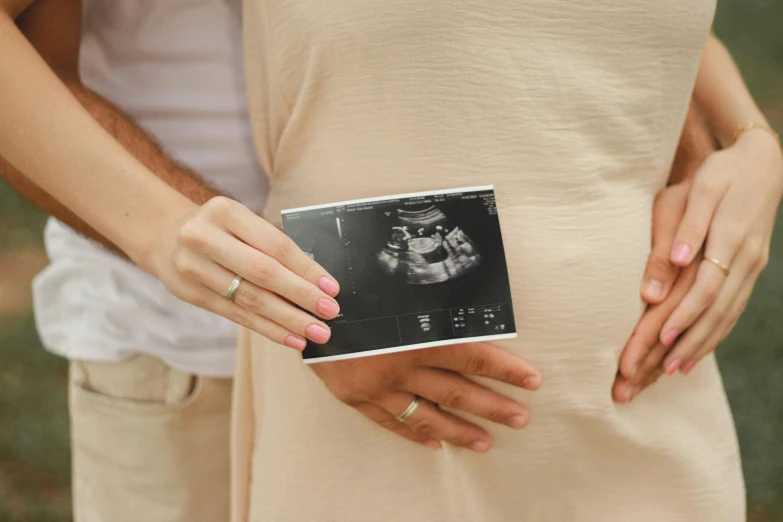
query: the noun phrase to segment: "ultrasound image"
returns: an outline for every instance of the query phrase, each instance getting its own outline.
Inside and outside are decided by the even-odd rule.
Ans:
[[[424,347],[479,338],[507,338],[516,332],[507,267],[493,188],[480,187],[458,191],[398,196],[285,211],[283,217],[285,231],[307,255],[323,266],[340,284],[342,290],[336,298],[342,310],[336,319],[327,322],[332,330],[331,340],[323,345],[309,343],[303,354],[306,363],[414,347]]]
[[[457,226],[450,226],[444,213],[433,205],[418,211],[397,209],[398,225],[392,227],[391,237],[384,248],[377,254],[379,264],[384,273],[390,276],[397,277],[410,284],[428,284],[439,283],[460,277],[481,264],[481,257],[475,245],[465,233]]]

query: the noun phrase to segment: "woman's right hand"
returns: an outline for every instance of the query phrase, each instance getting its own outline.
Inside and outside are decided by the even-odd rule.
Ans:
[[[528,424],[530,416],[525,406],[469,379],[463,375],[481,376],[530,390],[537,390],[541,384],[541,375],[531,364],[499,348],[487,343],[470,343],[409,351],[330,362],[315,363],[310,366],[336,398],[354,408],[381,426],[396,434],[435,449],[444,441],[482,453],[490,449],[493,439],[486,430],[451,413],[441,410],[440,406],[462,411],[516,429],[524,428]],[[418,406],[405,423],[397,419],[416,397],[420,397]]]
[[[193,209],[169,224],[163,224],[158,240],[150,253],[147,269],[160,279],[171,293],[185,301],[225,317],[266,337],[275,342],[302,351],[306,346],[306,338],[317,343],[325,343],[330,338],[330,330],[326,324],[302,310],[308,311],[324,319],[333,319],[339,314],[339,306],[333,297],[339,293],[339,285],[324,269],[299,249],[295,243],[282,232],[238,202],[224,197],[216,197],[199,207],[194,205]],[[237,274],[243,278],[232,302],[227,300],[227,292]]]

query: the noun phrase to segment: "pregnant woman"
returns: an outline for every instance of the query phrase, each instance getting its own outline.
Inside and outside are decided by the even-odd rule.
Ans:
[[[238,520],[265,521],[684,521],[736,521],[744,519],[744,491],[734,427],[715,361],[711,356],[687,377],[678,377],[649,390],[628,406],[616,406],[608,392],[615,376],[619,351],[640,316],[638,289],[649,247],[650,209],[667,176],[713,17],[714,1],[636,0],[499,2],[395,1],[245,0],[244,17],[249,95],[257,149],[272,185],[265,218],[278,225],[281,209],[341,200],[489,183],[495,184],[519,337],[496,345],[531,362],[545,378],[537,392],[495,383],[487,385],[528,407],[531,423],[521,432],[463,414],[492,434],[493,447],[427,449],[384,430],[333,397],[337,373],[358,379],[378,361],[358,360],[304,366],[296,353],[276,349],[268,338],[245,335],[236,410]],[[426,398],[410,413],[413,394],[402,391],[378,397],[374,405],[430,435],[441,429]],[[740,122],[709,114],[720,136],[731,136]],[[386,357],[390,365],[405,365],[419,354]],[[710,276],[726,277],[713,262],[700,267]],[[382,421],[383,412],[366,409],[366,415]]]
[[[13,26],[24,2],[0,0],[0,115],[0,154],[161,280],[179,297],[245,325],[235,390],[234,513],[235,521],[460,521],[743,521],[744,491],[734,427],[711,350],[733,325],[764,262],[783,182],[783,156],[763,118],[710,32],[715,0],[483,1],[345,0],[246,0],[244,14],[249,92],[256,147],[273,186],[264,221],[240,205],[220,197],[200,208],[156,178],[91,120]],[[520,337],[494,346],[464,345],[305,366],[295,348],[329,339],[328,326],[289,303],[327,320],[337,316],[339,284],[277,231],[281,209],[348,199],[475,185],[494,183]],[[696,176],[671,259],[695,272],[695,283],[660,331],[665,349],[650,367],[684,370],[626,403],[616,404],[610,395],[622,348],[640,317],[639,285],[650,248],[651,211],[656,194],[664,187],[693,87],[722,149],[711,156]],[[706,235],[705,262],[698,263]]]

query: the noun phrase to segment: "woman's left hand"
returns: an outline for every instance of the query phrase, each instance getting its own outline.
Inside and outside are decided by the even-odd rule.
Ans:
[[[730,332],[744,310],[758,276],[768,262],[770,242],[776,215],[783,193],[783,153],[773,138],[762,130],[752,130],[743,134],[735,144],[710,155],[696,174],[688,199],[685,215],[677,231],[671,254],[671,263],[683,267],[700,260],[694,285],[666,321],[660,333],[660,342],[670,350],[663,352],[654,350],[646,357],[660,360],[642,362],[641,368],[658,368],[661,357],[665,356],[662,368],[670,375],[679,369],[684,374],[690,372],[699,360],[714,350]],[[634,382],[643,382],[644,375],[635,375]],[[699,254],[704,246],[703,259]]]

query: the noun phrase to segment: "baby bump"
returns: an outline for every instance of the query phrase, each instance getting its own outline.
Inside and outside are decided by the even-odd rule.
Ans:
[[[511,284],[518,338],[503,343],[504,347],[531,361],[543,372],[546,385],[536,397],[540,400],[564,404],[560,394],[578,385],[580,398],[593,404],[583,406],[611,405],[610,388],[615,376],[619,355],[644,310],[639,290],[651,242],[650,226],[652,194],[625,192],[620,196],[578,205],[536,207],[527,205],[499,204],[499,211]]]

